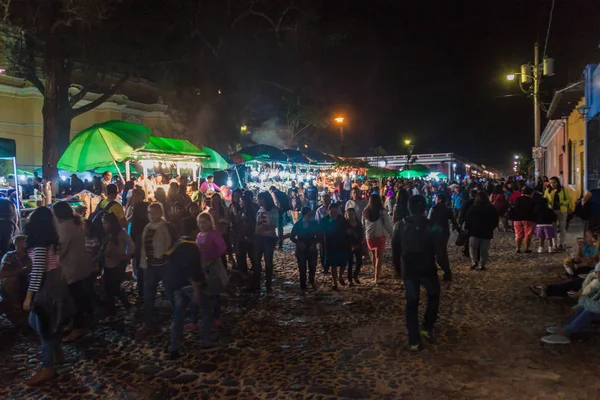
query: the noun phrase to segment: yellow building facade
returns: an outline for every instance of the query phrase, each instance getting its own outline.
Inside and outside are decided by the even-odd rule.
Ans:
[[[569,189],[572,200],[574,206],[577,200],[585,194],[585,150],[586,146],[585,139],[585,120],[577,110],[577,109],[585,104],[585,100],[582,98],[565,121],[566,127],[566,151],[567,157],[566,185]]]
[[[0,137],[14,139],[17,146],[17,159],[18,167],[29,171],[42,165],[42,146],[43,123],[42,112],[43,98],[39,91],[25,80],[5,75],[0,75]],[[180,131],[167,112],[167,106],[160,102],[153,104],[147,104],[131,101],[125,95],[116,94],[98,107],[77,117],[72,121],[71,130],[71,138],[75,136],[78,132],[92,125],[109,120],[123,120],[142,124],[150,127],[157,136],[171,137],[175,131]],[[98,97],[98,94],[90,93],[75,106],[82,106]],[[138,82],[127,85],[131,87],[143,85],[148,88],[147,82]]]

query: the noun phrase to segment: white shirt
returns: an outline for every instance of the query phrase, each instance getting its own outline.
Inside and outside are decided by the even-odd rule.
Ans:
[[[351,190],[352,186],[352,181],[348,176],[344,181],[344,189],[348,191]]]

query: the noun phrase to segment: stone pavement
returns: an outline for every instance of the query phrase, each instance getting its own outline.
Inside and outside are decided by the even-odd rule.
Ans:
[[[492,244],[492,261],[487,272],[470,271],[468,262],[454,246],[450,249],[455,281],[442,295],[437,345],[429,345],[417,355],[407,352],[404,312],[405,300],[401,285],[393,276],[387,254],[383,286],[374,290],[368,283],[373,271],[369,264],[364,268],[362,285],[335,293],[328,290],[329,278],[318,273],[319,291],[303,296],[299,294],[292,247],[287,245],[275,255],[276,281],[274,297],[251,295],[232,290],[225,306],[219,347],[207,350],[197,349],[193,333],[186,333],[183,360],[166,361],[170,317],[167,303],[159,300],[156,315],[161,331],[143,342],[134,339],[141,320],[141,308],[121,312],[119,320],[112,323],[98,323],[84,340],[66,347],[67,363],[59,368],[57,381],[38,388],[28,388],[22,383],[39,362],[39,344],[35,335],[18,333],[0,319],[0,398],[11,399],[220,399],[600,399],[597,354],[600,350],[600,336],[592,331],[577,335],[569,346],[543,346],[538,339],[544,334],[544,327],[561,321],[573,303],[569,300],[539,300],[526,289],[528,285],[562,280],[562,254],[515,254],[510,233],[498,233]],[[571,238],[577,225],[572,225]]]

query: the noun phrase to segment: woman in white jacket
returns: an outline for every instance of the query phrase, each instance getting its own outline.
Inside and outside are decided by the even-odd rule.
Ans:
[[[383,253],[385,249],[387,237],[391,236],[392,226],[390,219],[384,209],[381,198],[376,192],[370,196],[369,203],[363,212],[362,219],[362,224],[365,230],[365,236],[368,247],[371,253],[371,260],[375,271],[374,284],[376,285],[380,276],[383,262]]]

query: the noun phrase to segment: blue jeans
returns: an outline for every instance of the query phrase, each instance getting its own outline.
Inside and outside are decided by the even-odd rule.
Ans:
[[[300,277],[300,285],[301,289],[307,289],[307,266],[308,268],[308,279],[310,284],[313,284],[315,278],[317,259],[317,254],[316,249],[312,250],[309,248],[305,248],[304,250],[296,252],[296,256],[298,264]]]
[[[207,341],[211,341],[211,331],[212,323],[217,320],[220,320],[221,316],[221,306],[220,295],[209,295],[203,292],[202,291],[201,299],[202,321],[202,325],[200,331],[200,336],[201,340]]]
[[[155,266],[149,265],[144,272],[144,326],[148,328],[152,326],[152,314],[157,291],[158,285],[162,280],[165,291],[168,297],[170,292],[166,286],[165,281],[168,277],[170,273],[171,267],[170,262],[162,266]],[[174,302],[169,297],[169,299],[172,305]]]
[[[34,331],[40,336],[41,342],[42,363],[43,367],[50,368],[54,367],[54,359],[59,349],[60,343],[60,333],[42,333],[42,323],[38,315],[33,312],[30,312],[29,317],[29,324]]]
[[[574,315],[568,320],[564,332],[566,336],[570,336],[574,333],[576,333],[584,329],[590,325],[594,321],[600,321],[600,314],[589,311],[587,311],[582,307],[578,307],[575,311]]]
[[[261,281],[262,267],[261,262],[264,255],[266,282],[266,287],[268,291],[271,287],[273,271],[273,257],[277,238],[269,236],[256,236],[254,248],[255,256],[255,261],[253,267],[253,288],[257,290],[261,288]]]
[[[190,302],[193,295],[193,290],[191,286],[188,286],[169,292],[168,296],[171,302],[172,312],[172,318],[171,333],[169,351],[171,352],[178,351],[183,340],[184,332],[184,321],[186,308]]]
[[[427,296],[427,304],[423,324],[423,329],[429,332],[433,330],[438,314],[440,299],[440,285],[438,276],[437,275],[414,277],[404,277],[404,285],[407,302],[406,309],[406,324],[409,335],[409,341],[410,345],[417,345],[420,343],[419,322],[418,310],[419,306],[420,289],[421,285],[425,288]]]

